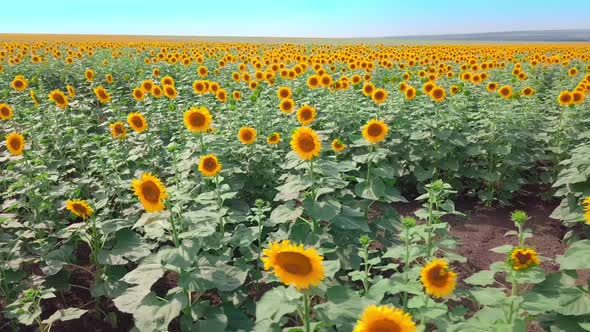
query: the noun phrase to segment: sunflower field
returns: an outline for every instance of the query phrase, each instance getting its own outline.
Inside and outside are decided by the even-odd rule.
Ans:
[[[590,101],[590,46],[586,44],[474,45],[432,45],[241,43],[157,40],[62,40],[58,37],[48,40],[5,40],[0,42],[0,301],[0,330],[5,331],[343,331],[366,332],[451,331],[590,331]],[[464,242],[452,234],[456,226],[477,222],[464,207],[466,201],[478,209],[506,208],[509,229],[497,229],[504,243],[491,249],[498,259],[482,269],[467,269],[472,259],[461,250],[482,245],[478,241]],[[534,195],[551,205],[563,249],[552,257],[542,256],[533,217],[514,203],[524,195]]]

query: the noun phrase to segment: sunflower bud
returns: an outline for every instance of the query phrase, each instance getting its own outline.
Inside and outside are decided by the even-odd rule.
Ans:
[[[402,223],[405,227],[410,228],[414,227],[416,224],[416,220],[414,217],[408,216],[406,216],[402,218]]]
[[[360,236],[359,241],[362,247],[367,247],[371,241],[370,237],[368,235],[364,234],[365,235]]]
[[[519,210],[515,210],[511,215],[511,219],[517,226],[520,225],[524,224],[529,218],[525,211]]]

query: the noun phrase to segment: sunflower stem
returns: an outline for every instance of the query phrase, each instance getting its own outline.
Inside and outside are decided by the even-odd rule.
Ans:
[[[409,277],[408,273],[409,269],[409,227],[405,225],[405,248],[406,250],[404,260],[404,280],[406,285],[406,287],[409,282]],[[405,311],[407,309],[408,293],[409,292],[404,292],[403,295],[403,307]]]
[[[518,284],[515,277],[514,271],[512,271],[511,274],[512,279],[511,296],[512,299],[511,302],[508,316],[508,320],[507,323],[509,324],[513,324],[514,322],[514,307],[515,301],[514,297],[517,296],[518,292]]]
[[[216,189],[215,189],[217,197],[217,201],[219,216],[218,215],[219,221],[220,233],[222,240],[224,236],[224,224],[223,217],[220,215],[223,202],[221,198],[219,187],[219,176],[215,174],[215,179]]]
[[[428,232],[426,247],[427,247],[426,256],[426,261],[430,260],[431,254],[431,248],[432,232],[433,210],[433,206],[434,202],[433,201],[434,193],[430,191],[429,198],[428,216],[427,225],[427,234]]]
[[[305,330],[305,332],[311,332],[310,321],[310,299],[306,291],[303,293],[304,311],[303,315]]]
[[[317,198],[316,195],[316,185],[314,167],[314,162],[312,158],[309,162],[309,166],[310,176],[312,180],[312,188],[311,186],[312,192],[312,197],[315,202]]]

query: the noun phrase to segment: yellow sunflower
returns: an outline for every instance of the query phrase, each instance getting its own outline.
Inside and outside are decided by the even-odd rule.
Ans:
[[[405,313],[403,310],[388,306],[384,306],[370,305],[364,310],[353,331],[354,332],[412,332],[416,331],[416,325],[409,313]]]
[[[486,87],[487,91],[490,92],[495,92],[498,88],[498,83],[496,82],[489,82]]]
[[[192,107],[185,112],[183,116],[185,125],[187,129],[193,132],[204,132],[208,130],[211,124],[212,120],[212,116],[207,108],[203,107]]]
[[[75,90],[72,85],[67,85],[66,88],[68,92],[68,96],[71,98],[74,98],[76,94]]]
[[[164,94],[167,98],[171,99],[175,99],[177,96],[177,91],[174,85],[163,85]]]
[[[530,248],[514,248],[510,255],[510,259],[513,269],[518,270],[525,270],[531,266],[538,265],[540,262],[534,249]]]
[[[523,96],[529,97],[534,95],[535,91],[532,87],[524,87],[521,92]]]
[[[141,133],[149,127],[145,118],[141,113],[137,112],[133,112],[127,115],[127,123],[131,126],[133,130],[139,133]]]
[[[422,282],[425,288],[427,294],[440,298],[451,294],[454,290],[456,283],[456,273],[450,270],[447,262],[441,259],[435,259],[422,268],[420,273]]]
[[[292,98],[292,91],[290,87],[282,86],[277,90],[277,95],[280,100]]]
[[[236,90],[232,92],[232,98],[237,101],[241,99],[241,92]]]
[[[256,139],[257,133],[255,129],[247,126],[244,126],[239,129],[238,135],[238,139],[244,144],[249,145],[253,143],[254,143],[255,139]]]
[[[372,96],[373,93],[375,89],[374,85],[371,83],[368,82],[364,84],[362,88],[362,91],[365,96]]]
[[[379,104],[384,103],[388,95],[388,93],[386,90],[379,88],[377,90],[376,88],[372,94],[371,93],[371,98],[375,103]]]
[[[334,139],[331,144],[331,147],[333,151],[338,153],[343,151],[346,147],[346,145],[339,139]]]
[[[151,93],[152,90],[155,84],[154,83],[152,80],[143,80],[141,84],[141,89],[146,93]]]
[[[583,103],[586,97],[584,92],[580,91],[576,91],[572,92],[572,104],[579,104]]]
[[[318,88],[320,84],[319,77],[316,75],[312,75],[307,78],[307,83],[308,87],[312,89],[316,89]]]
[[[68,105],[68,99],[65,94],[61,91],[56,89],[51,92],[48,96],[50,101],[53,101],[59,107],[63,109],[67,107]]]
[[[5,120],[5,121],[10,119],[13,117],[14,113],[12,107],[7,104],[3,103],[1,104],[0,105],[0,119]]]
[[[106,91],[102,85],[101,85],[94,89],[94,92],[100,102],[104,104],[104,103],[108,103],[111,99],[111,98],[110,94]]]
[[[415,88],[411,86],[407,86],[404,92],[406,101],[407,100],[412,100],[415,98],[416,94],[416,90]]]
[[[164,201],[168,196],[167,190],[160,180],[157,177],[150,173],[143,173],[139,179],[134,179],[132,182],[132,188],[135,194],[139,199],[142,205],[147,212],[158,212],[164,210]]]
[[[132,94],[133,98],[137,101],[140,101],[144,99],[145,97],[144,91],[140,88],[134,88],[132,92]]]
[[[87,202],[83,200],[70,200],[66,201],[66,209],[68,210],[77,216],[82,218],[85,219],[92,215],[93,211],[93,210]]]
[[[589,225],[590,225],[590,196],[586,196],[582,203],[585,213],[584,212],[585,223]]]
[[[291,285],[299,289],[306,289],[312,286],[317,286],[324,277],[323,257],[313,248],[304,248],[302,244],[298,245],[291,244],[289,240],[284,240],[280,242],[271,242],[268,249],[263,249],[263,256],[261,259],[264,264],[264,269],[268,271],[270,270],[286,285]]]
[[[111,134],[113,138],[121,139],[125,138],[127,133],[125,128],[123,122],[116,122],[114,123],[109,125],[110,131],[111,129]]]
[[[288,114],[292,112],[294,110],[295,104],[293,100],[293,99],[288,98],[286,99],[282,99],[279,104],[279,108],[283,113]]]
[[[12,132],[6,136],[6,145],[9,151],[12,155],[17,156],[22,155],[25,145],[25,143],[24,138],[22,134],[16,132]]]
[[[311,123],[315,118],[316,113],[315,108],[312,107],[306,104],[305,103],[297,112],[297,118],[300,124],[305,125],[307,125]]]
[[[573,96],[571,92],[566,90],[565,90],[561,92],[558,97],[558,103],[561,105],[565,106],[571,104],[573,101]]]
[[[443,101],[446,97],[446,93],[445,89],[439,86],[437,86],[433,88],[430,94],[430,96],[434,101],[439,102]]]
[[[504,85],[497,90],[501,97],[505,99],[509,99],[512,95],[512,87],[508,85]]]
[[[306,160],[310,160],[318,156],[321,150],[321,143],[319,137],[315,131],[310,128],[306,127],[299,127],[293,132],[292,137],[290,144],[293,150],[301,159]]]
[[[17,91],[21,91],[25,90],[28,86],[28,82],[26,78],[25,77],[21,75],[16,75],[11,84],[12,88]]]
[[[220,88],[219,88],[216,93],[216,97],[219,102],[224,103],[227,101],[227,93],[224,89]]]
[[[109,73],[110,74],[107,74],[105,78],[107,83],[110,84],[112,84],[114,82],[113,75]]]
[[[362,134],[366,141],[373,144],[377,143],[383,140],[387,136],[389,128],[385,122],[376,119],[372,119],[363,126]]]
[[[275,145],[279,143],[281,139],[280,133],[276,132],[272,132],[267,138],[267,143],[271,145]]]
[[[161,98],[163,94],[163,91],[161,87],[156,85],[152,88],[151,94],[156,98]]]
[[[92,82],[94,78],[94,71],[91,69],[86,69],[85,72],[85,77],[88,82]]]
[[[222,165],[218,160],[216,156],[212,154],[208,154],[200,157],[199,166],[198,164],[198,169],[202,174],[203,176],[210,177],[217,175],[221,171]]]
[[[163,87],[168,86],[174,86],[175,84],[175,83],[174,79],[170,76],[164,76],[161,80],[161,84]]]

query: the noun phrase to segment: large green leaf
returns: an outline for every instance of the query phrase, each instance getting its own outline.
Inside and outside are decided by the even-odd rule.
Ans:
[[[575,242],[568,248],[563,256],[558,256],[555,260],[560,264],[560,268],[564,270],[586,269],[590,269],[590,240],[581,240]]]
[[[293,288],[286,288],[283,286],[279,286],[266,293],[262,297],[256,304],[256,315],[255,331],[264,332],[273,331],[280,327],[279,323],[282,317],[288,314],[295,312],[301,303],[302,294]]]

